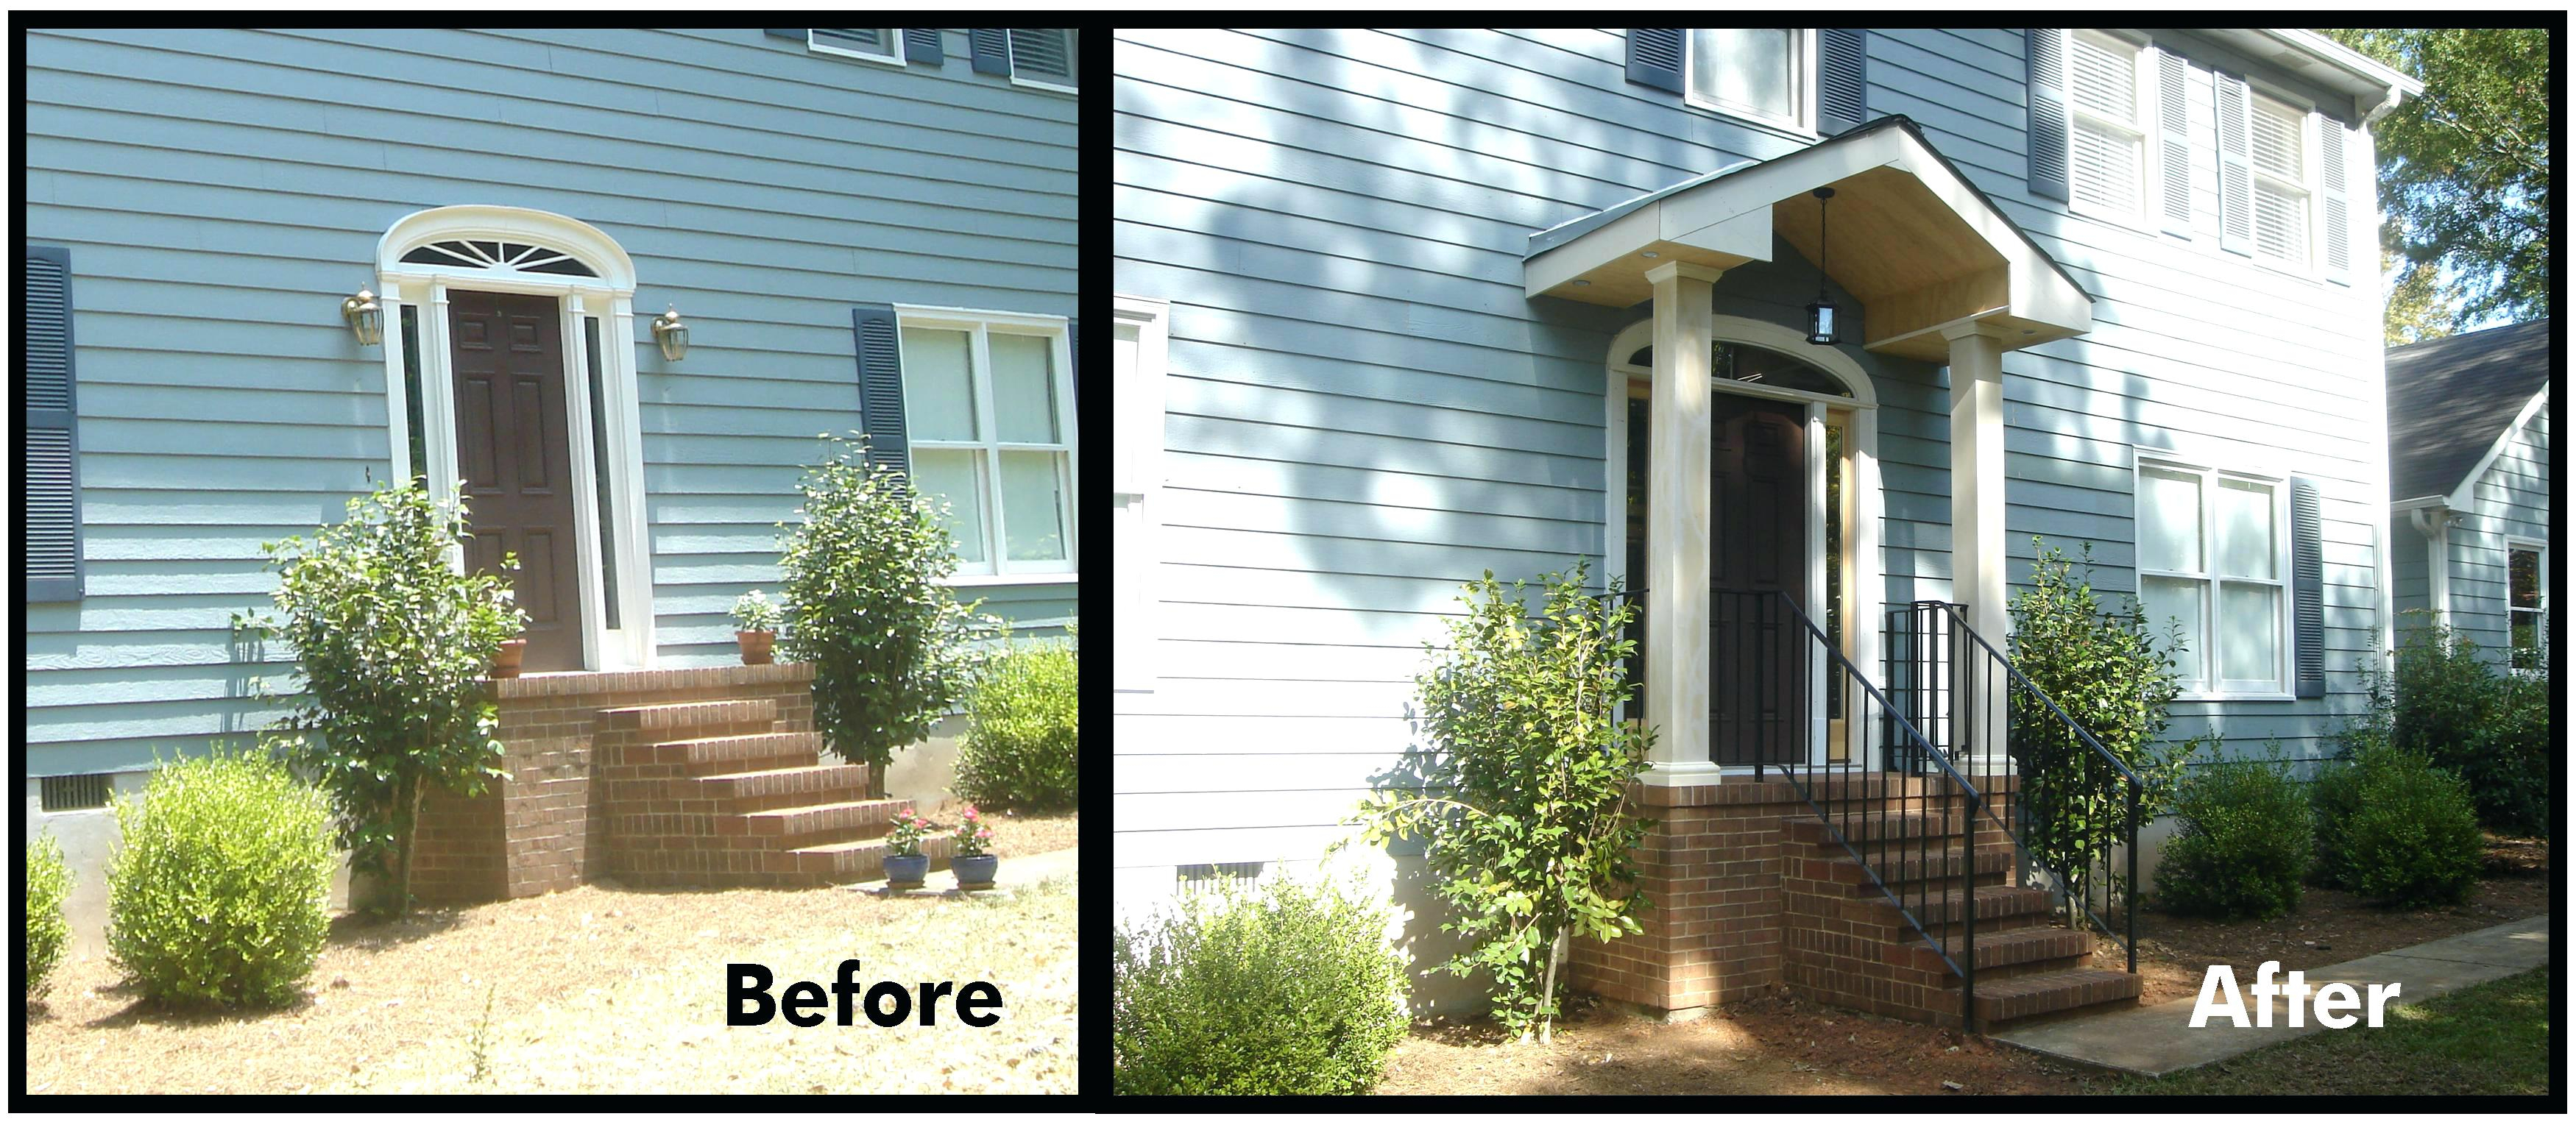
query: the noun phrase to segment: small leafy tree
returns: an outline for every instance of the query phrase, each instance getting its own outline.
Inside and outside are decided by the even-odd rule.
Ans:
[[[350,851],[352,868],[387,876],[391,890],[378,908],[398,915],[408,911],[413,842],[421,799],[432,784],[468,797],[480,794],[487,778],[502,776],[496,711],[485,676],[500,643],[520,633],[526,621],[502,575],[460,573],[449,561],[468,533],[462,495],[438,502],[408,480],[350,500],[347,521],[262,547],[283,577],[273,598],[284,619],[236,616],[236,625],[263,636],[282,636],[295,650],[305,689],[270,744],[328,794],[340,843]]]
[[[1630,854],[1654,822],[1628,813],[1628,785],[1646,769],[1651,733],[1615,720],[1616,706],[1631,693],[1624,669],[1635,644],[1621,635],[1635,610],[1619,598],[1585,595],[1586,565],[1546,576],[1543,614],[1529,616],[1522,581],[1503,588],[1489,571],[1460,598],[1468,612],[1448,623],[1448,650],[1425,644],[1434,666],[1417,677],[1424,740],[1421,791],[1378,791],[1363,802],[1358,817],[1367,844],[1380,845],[1399,836],[1423,836],[1439,895],[1460,914],[1443,928],[1466,936],[1471,945],[1443,966],[1456,975],[1490,971],[1492,1015],[1523,1039],[1549,1039],[1560,1007],[1557,964],[1571,936],[1608,940],[1641,930],[1633,914],[1647,907]]]
[[[2198,738],[2166,744],[2169,705],[2180,691],[2174,653],[2182,647],[2178,627],[2166,644],[2159,645],[2134,601],[2124,610],[2103,605],[2092,587],[2089,542],[2084,545],[2079,565],[2037,537],[2032,587],[2012,600],[2011,658],[2016,669],[2141,779],[2139,822],[2151,820],[2172,797],[2188,760],[2202,745]],[[2017,693],[2008,708],[2009,737],[2022,783],[2020,795],[2030,816],[2024,841],[2044,866],[2070,876],[2080,898],[2087,873],[2125,831],[2128,813],[2126,780],[2043,706]]]
[[[26,995],[40,997],[49,990],[51,973],[60,961],[70,932],[62,907],[72,880],[59,843],[49,832],[25,847],[26,891],[23,908],[25,944],[23,983]]]
[[[954,541],[946,526],[946,505],[915,493],[900,470],[865,460],[866,440],[847,441],[825,435],[835,449],[799,483],[802,523],[780,525],[791,533],[781,563],[792,625],[779,642],[787,657],[814,665],[815,725],[844,759],[869,765],[871,794],[884,797],[886,768],[895,749],[919,742],[964,696],[977,663],[965,641],[975,605],[959,603],[943,581],[957,566]]]

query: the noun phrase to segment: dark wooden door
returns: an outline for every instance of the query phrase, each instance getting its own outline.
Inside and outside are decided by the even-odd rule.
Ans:
[[[455,388],[459,472],[467,499],[470,532],[465,559],[474,571],[497,571],[504,552],[515,553],[521,565],[513,580],[518,606],[528,614],[523,668],[530,671],[585,669],[574,500],[571,485],[563,348],[557,302],[551,298],[474,292],[451,292],[449,302]]]
[[[1801,405],[1717,392],[1712,398],[1710,565],[1712,591],[1711,706],[1713,759],[1720,764],[1785,763],[1804,759],[1809,640],[1803,624],[1783,608],[1780,593],[1803,609],[1807,563],[1806,409]]]

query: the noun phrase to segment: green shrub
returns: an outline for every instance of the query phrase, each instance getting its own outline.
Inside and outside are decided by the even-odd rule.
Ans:
[[[2546,832],[2554,763],[2547,675],[2526,676],[2500,672],[2476,643],[2426,619],[2421,611],[2410,613],[2398,651],[2393,691],[2374,691],[2374,705],[2393,745],[2427,755],[2434,765],[2461,777],[2468,784],[2480,823],[2500,833],[2531,837]]]
[[[2481,823],[2499,833],[2517,836],[2541,836],[2549,832],[2550,799],[2557,753],[2552,738],[2552,718],[2548,696],[2550,680],[2545,673],[2531,676],[2507,675],[2501,677],[2493,711],[2471,736],[2465,753],[2453,768],[2469,786]]]
[[[2163,909],[2177,914],[2266,919],[2286,914],[2298,905],[2313,846],[2309,794],[2277,756],[2277,743],[2271,759],[2226,761],[2199,767],[2185,779],[2174,805],[2180,829],[2167,843],[2155,876],[2156,897]]]
[[[2356,761],[2389,751],[2383,743],[2356,742],[2351,757],[2324,762],[2309,788],[2314,828],[2313,880],[2331,887],[2348,887],[2350,879],[2344,831],[2360,803],[2362,769]]]
[[[966,734],[960,743],[955,788],[960,797],[981,806],[1043,811],[1074,808],[1078,803],[1077,651],[1071,643],[1043,643],[1010,648],[988,665],[968,703]]]
[[[2332,855],[2333,882],[2375,901],[2412,907],[2464,901],[2477,882],[2485,843],[2466,784],[2418,753],[2392,747],[2371,749],[2329,766],[2327,799],[2334,807],[2321,832]],[[2335,769],[2349,769],[2349,775],[2331,775]]]
[[[26,892],[24,918],[26,938],[25,967],[25,992],[30,996],[41,996],[48,990],[51,971],[59,964],[70,931],[62,908],[71,877],[57,840],[48,833],[26,847]]]
[[[1113,1046],[1114,1088],[1118,1094],[1344,1094],[1365,1091],[1380,1076],[1386,1053],[1403,1037],[1401,961],[1387,942],[1388,915],[1381,905],[1362,901],[1358,887],[1306,886],[1282,877],[1258,887],[1233,882],[1183,896],[1176,911],[1117,926],[1114,936]]]
[[[123,844],[109,868],[109,945],[116,961],[149,997],[172,1002],[272,1006],[291,1002],[314,965],[327,931],[326,898],[334,865],[329,807],[322,792],[299,783],[280,762],[262,755],[228,753],[168,763],[153,775],[141,799],[120,797],[115,807]]]

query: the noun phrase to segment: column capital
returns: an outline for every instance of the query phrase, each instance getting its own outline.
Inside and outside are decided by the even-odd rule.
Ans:
[[[1955,344],[1966,338],[1981,337],[2004,341],[2017,336],[2003,325],[1991,319],[1974,319],[1945,324],[1938,329],[1943,338]]]
[[[1680,261],[1670,261],[1647,269],[1644,275],[1650,283],[1660,284],[1678,277],[1696,280],[1713,284],[1723,275],[1723,270],[1703,265]]]

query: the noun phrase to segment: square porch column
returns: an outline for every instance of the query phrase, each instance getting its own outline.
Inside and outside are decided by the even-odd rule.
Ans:
[[[1974,631],[2001,650],[2008,628],[2005,573],[2005,485],[2000,361],[2003,328],[1973,322],[1944,329],[1949,345],[1953,600],[1969,605],[1965,615]]]
[[[1645,570],[1648,686],[1645,720],[1657,733],[1644,782],[1662,787],[1715,783],[1719,770],[1710,760],[1709,543],[1713,285],[1722,271],[1690,263],[1668,262],[1645,272],[1653,291],[1654,349],[1648,477],[1649,511]]]

